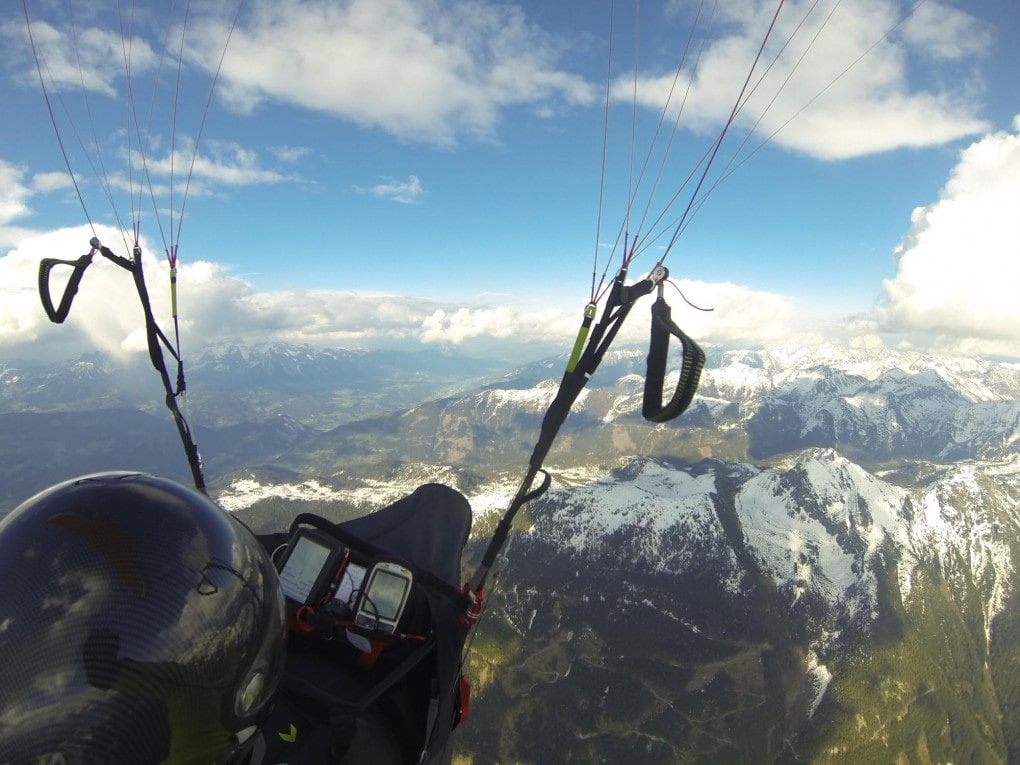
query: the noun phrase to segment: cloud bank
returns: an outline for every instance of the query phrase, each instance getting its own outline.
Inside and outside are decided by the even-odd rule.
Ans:
[[[991,134],[964,150],[938,201],[913,211],[910,230],[896,250],[897,274],[883,284],[883,298],[877,317],[879,330],[908,337],[920,334],[937,337],[940,343],[966,351],[977,349],[1015,356],[1020,354],[1020,303],[1016,291],[1020,275],[1020,116],[1014,120],[1013,131]]]
[[[512,297],[513,305],[480,300],[440,301],[420,296],[368,294],[320,290],[260,291],[214,262],[180,264],[178,279],[180,325],[185,346],[193,350],[229,342],[249,343],[279,341],[329,347],[457,347],[469,352],[508,355],[519,359],[569,350],[579,325],[582,305],[533,305]],[[95,349],[114,356],[146,353],[142,316],[130,274],[98,256],[83,280],[66,323],[51,325],[42,310],[36,284],[39,260],[47,256],[71,260],[87,251],[91,229],[81,227],[28,237],[0,260],[0,357],[9,359],[70,358]],[[674,317],[703,342],[750,344],[791,341],[791,328],[796,322],[796,304],[787,298],[736,285],[688,282],[681,285],[686,292],[720,308],[715,313],[702,313],[681,307],[682,301],[676,298]],[[166,263],[152,255],[143,239],[144,264],[154,311],[164,330],[171,327]],[[644,343],[647,339],[651,298],[645,298],[632,313],[619,337],[619,343]],[[54,302],[58,302],[71,268],[59,267],[53,271],[51,289]],[[121,242],[117,231],[97,226],[99,238],[108,243]],[[819,342],[818,335],[797,333],[806,342]],[[126,251],[126,245],[118,244],[114,252]]]

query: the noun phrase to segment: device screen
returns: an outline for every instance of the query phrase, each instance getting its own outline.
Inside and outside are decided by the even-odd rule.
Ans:
[[[371,601],[371,613],[381,619],[393,622],[397,621],[405,599],[405,594],[411,582],[405,577],[382,569],[376,569],[370,583],[367,595]]]
[[[294,543],[280,573],[280,581],[285,596],[299,603],[306,603],[315,584],[332,551],[331,547],[317,539],[307,535],[299,535]]]

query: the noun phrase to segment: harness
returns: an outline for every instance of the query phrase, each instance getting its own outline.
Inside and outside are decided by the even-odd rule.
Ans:
[[[459,492],[439,484],[426,484],[398,502],[364,517],[338,524],[307,512],[296,516],[288,533],[259,536],[267,550],[277,550],[309,526],[342,544],[348,552],[346,564],[369,568],[378,559],[397,560],[413,574],[411,592],[395,630],[388,631],[360,625],[337,604],[335,587],[311,605],[288,602],[289,632],[286,669],[279,704],[264,728],[267,762],[318,763],[323,756],[339,757],[349,750],[353,761],[434,763],[445,752],[450,733],[468,715],[467,683],[460,668],[467,631],[460,618],[471,602],[457,585],[461,554],[470,530],[471,516],[469,502]],[[363,651],[351,635],[368,640],[370,651]]]

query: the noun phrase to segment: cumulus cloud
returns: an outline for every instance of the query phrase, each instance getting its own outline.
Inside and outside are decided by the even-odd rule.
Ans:
[[[267,101],[291,104],[384,130],[401,139],[450,145],[459,136],[492,137],[502,109],[515,104],[541,107],[551,101],[588,104],[596,98],[595,89],[579,77],[556,67],[557,47],[545,33],[527,22],[521,10],[513,5],[476,3],[463,0],[352,0],[343,4],[325,0],[257,0],[232,36],[220,80],[220,94],[237,110],[250,113]],[[190,55],[209,70],[216,68],[230,21],[209,18],[190,39]]]
[[[130,309],[133,286],[129,275],[120,267],[96,257],[72,306],[71,314],[64,326],[51,325],[42,309],[37,288],[37,277],[40,261],[45,257],[72,261],[90,250],[88,242],[93,233],[86,226],[26,237],[18,247],[0,259],[0,353],[4,358],[66,356],[76,348],[106,351],[115,354],[123,353],[129,345],[128,339],[133,331],[142,327],[140,311]],[[60,265],[51,272],[51,293],[54,303],[58,303],[71,271],[70,267]],[[120,237],[113,231],[98,226],[97,233],[111,243]],[[159,265],[152,260],[146,264],[155,269]]]
[[[716,283],[684,280],[677,284],[682,293],[701,309],[690,307],[674,290],[666,289],[665,297],[672,307],[672,318],[685,332],[702,344],[733,348],[757,348],[793,345],[815,346],[831,337],[833,316],[816,315],[805,305],[793,297],[729,282]],[[624,341],[633,344],[647,344],[650,322],[646,317],[651,305],[650,300],[647,308],[642,304],[637,307],[629,320],[630,325],[621,336]]]
[[[902,24],[902,4],[887,0],[830,0],[818,4],[803,0],[786,2],[735,123],[788,148],[822,159],[842,159],[900,148],[937,145],[988,129],[978,115],[978,106],[965,95],[974,91],[971,72],[956,71],[942,87],[913,81],[911,64],[922,63],[917,70],[929,71],[934,62],[960,61],[982,54],[992,36],[989,29],[967,14],[938,2],[924,4]],[[677,83],[674,71],[641,74],[636,85],[638,102],[658,112],[668,101],[674,114],[683,106],[681,125],[713,133],[721,128],[731,112],[770,23],[774,5],[750,0],[722,3],[711,31],[702,20],[704,38],[698,39]],[[616,99],[632,100],[635,85],[632,79],[622,79],[613,86]]]
[[[987,352],[1005,352],[1016,357],[1020,333],[1020,304],[1015,293],[1020,281],[1020,130],[1020,117],[1016,118],[1011,132],[992,133],[964,150],[938,201],[913,211],[910,230],[896,251],[897,274],[883,284],[884,299],[879,312],[880,328],[907,337],[919,333],[939,336],[944,343],[974,351],[982,347]]]
[[[31,182],[33,191],[44,193],[71,188],[73,185],[71,177],[66,172],[46,172],[36,174],[32,177]]]
[[[54,91],[77,90],[112,98],[124,92],[124,52],[130,52],[132,76],[139,84],[155,78],[161,64],[176,64],[177,46],[183,42],[185,77],[205,73],[201,96],[218,70],[217,96],[240,113],[253,114],[266,104],[288,104],[385,131],[402,140],[451,145],[461,136],[493,138],[504,110],[523,106],[542,116],[570,106],[601,104],[603,85],[566,70],[560,62],[571,41],[556,38],[528,20],[519,5],[461,0],[251,0],[237,21],[215,2],[196,9],[181,41],[179,19],[156,13],[165,28],[146,29],[139,20],[122,41],[123,21],[97,10],[76,28],[41,19],[32,24],[47,80]],[[965,65],[988,49],[994,31],[967,13],[935,0],[919,4],[909,13],[898,0],[787,0],[737,123],[742,129],[757,126],[758,134],[794,150],[831,160],[904,147],[935,145],[987,129],[971,99],[980,84]],[[614,96],[629,102],[636,86],[638,102],[658,113],[673,93],[672,107],[685,103],[682,126],[714,133],[728,116],[769,23],[774,4],[754,0],[730,0],[703,17],[678,83],[672,70],[693,15],[694,3],[672,3],[657,24],[672,34],[669,55],[616,82]],[[1,31],[7,43],[23,52],[14,62],[14,71],[25,83],[36,77],[23,26],[10,22]],[[917,79],[942,64],[952,65],[927,82]],[[286,163],[298,155],[282,146],[277,158]]]
[[[183,341],[192,350],[219,343],[281,341],[335,347],[421,346],[419,344],[470,345],[476,340],[507,339],[515,332],[543,327],[542,336],[526,335],[526,342],[540,342],[555,336],[538,318],[508,314],[501,332],[481,322],[473,331],[464,329],[472,314],[480,318],[496,308],[467,309],[459,305],[414,296],[353,294],[348,292],[305,290],[260,291],[213,262],[195,262],[181,265],[178,276],[179,308]],[[41,258],[72,260],[87,252],[92,230],[86,226],[27,237],[0,259],[0,359],[67,358],[95,349],[116,357],[145,353],[143,319],[130,273],[97,255],[86,273],[65,324],[52,325],[44,314],[35,282]],[[149,254],[149,245],[143,238],[144,265],[156,319],[167,331],[171,325],[166,262]],[[128,252],[117,230],[97,225],[95,233],[117,253]],[[72,268],[59,265],[52,273],[51,295],[58,302]]]
[[[928,2],[917,7],[903,25],[903,36],[915,50],[926,53],[933,59],[956,60],[982,54],[993,41],[993,31],[966,13],[941,2]]]

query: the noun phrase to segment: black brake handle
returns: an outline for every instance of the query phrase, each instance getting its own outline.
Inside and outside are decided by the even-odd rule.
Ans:
[[[658,423],[667,422],[681,415],[689,406],[696,392],[705,362],[705,354],[695,341],[680,329],[671,319],[671,308],[660,295],[652,306],[652,323],[643,401],[642,414],[646,420]],[[671,336],[677,338],[682,346],[682,364],[676,389],[668,403],[663,405],[667,358]]]
[[[55,323],[63,323],[68,315],[73,301],[85,272],[97,252],[113,262],[130,271],[134,271],[136,267],[132,261],[114,254],[110,249],[103,245],[96,236],[90,240],[91,251],[75,260],[66,260],[51,258],[45,258],[40,261],[38,276],[38,288],[44,310],[51,321]],[[72,266],[72,272],[64,289],[59,305],[54,307],[50,285],[50,274],[57,265]]]
[[[86,269],[91,263],[96,251],[95,249],[75,260],[65,260],[50,258],[45,258],[40,261],[38,276],[38,288],[43,307],[49,319],[54,323],[63,323],[69,314],[70,308]],[[58,306],[54,307],[49,283],[51,271],[58,265],[64,265],[71,266],[73,270],[65,287]]]

